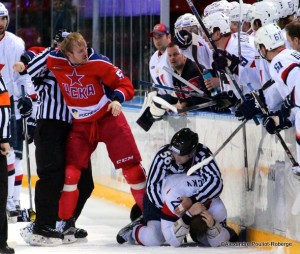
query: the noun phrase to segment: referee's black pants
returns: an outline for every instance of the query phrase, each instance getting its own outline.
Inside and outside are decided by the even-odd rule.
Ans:
[[[8,184],[7,164],[7,160],[5,156],[0,153],[0,248],[6,246],[8,234],[7,218],[6,211],[7,196]]]
[[[34,136],[34,142],[36,147],[35,154],[36,158],[37,172],[39,179],[36,184],[35,191],[36,226],[49,225],[55,228],[56,221],[58,220],[58,206],[61,193],[64,184],[65,168],[65,152],[66,142],[71,125],[63,121],[39,119],[37,125]],[[79,200],[74,217],[79,216],[86,201],[91,194],[94,187],[92,176],[91,167],[87,170],[83,170],[81,179],[78,186],[79,192]]]

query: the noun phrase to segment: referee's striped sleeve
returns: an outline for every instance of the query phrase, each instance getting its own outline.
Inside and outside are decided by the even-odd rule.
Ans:
[[[4,83],[1,76],[0,89],[0,143],[5,143],[9,141],[10,133],[9,118],[10,120],[10,100],[8,92]]]

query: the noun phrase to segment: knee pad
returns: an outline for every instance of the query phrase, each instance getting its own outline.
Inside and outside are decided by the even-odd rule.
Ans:
[[[137,190],[145,188],[146,184],[146,175],[144,170],[141,164],[136,164],[134,165],[128,166],[122,169],[122,171],[123,175],[127,182],[127,183],[131,185],[131,188]]]

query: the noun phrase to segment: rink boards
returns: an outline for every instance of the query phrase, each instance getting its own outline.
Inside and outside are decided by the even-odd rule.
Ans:
[[[245,166],[243,131],[239,131],[236,135],[217,156],[216,160],[221,170],[224,183],[224,188],[221,196],[228,211],[228,220],[230,225],[240,232],[242,238],[261,248],[268,249],[278,246],[284,246],[285,253],[300,253],[300,193],[300,181],[293,178],[291,171],[291,164],[282,147],[275,136],[265,132],[262,125],[256,126],[254,122],[250,121],[245,126],[247,148],[248,170]],[[163,120],[154,123],[150,130],[146,132],[136,124],[139,113],[139,108],[133,105],[124,108],[124,112],[131,127],[142,156],[144,169],[148,170],[152,159],[159,147],[169,142],[174,133],[184,127],[188,127],[197,132],[201,143],[206,144],[213,152],[217,150],[227,138],[241,123],[235,117],[226,114],[200,113],[191,113],[186,116],[165,116]],[[96,185],[94,195],[108,199],[129,207],[134,203],[127,185],[120,170],[115,170],[107,154],[105,144],[99,144],[92,157],[93,174]],[[295,147],[294,128],[280,132],[294,156],[296,156]],[[32,175],[35,175],[35,169],[32,144],[31,147],[31,167]],[[126,145],[120,139],[120,146]]]

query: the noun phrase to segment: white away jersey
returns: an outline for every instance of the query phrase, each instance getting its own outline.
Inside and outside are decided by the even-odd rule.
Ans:
[[[158,50],[151,56],[151,58],[149,64],[149,69],[151,76],[152,79],[154,83],[162,85],[169,87],[173,87],[172,76],[172,75],[165,71],[163,68],[165,66],[172,69],[169,63],[167,54],[167,50],[166,49],[162,55]],[[172,93],[172,91],[170,91],[159,89],[158,93],[161,94]]]
[[[270,66],[270,74],[274,81],[277,89],[281,96],[281,99],[284,100],[286,96],[290,94],[297,83],[300,79],[300,52],[294,50],[284,49],[277,55],[272,59]],[[300,96],[296,96],[295,101],[297,105],[300,105]]]

